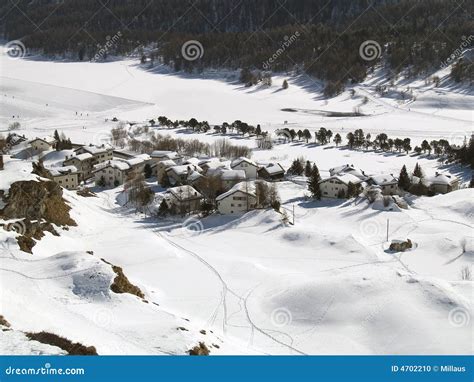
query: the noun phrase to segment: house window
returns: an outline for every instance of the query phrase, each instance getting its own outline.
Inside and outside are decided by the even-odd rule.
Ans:
[[[231,204],[231,207],[234,207],[234,204]]]

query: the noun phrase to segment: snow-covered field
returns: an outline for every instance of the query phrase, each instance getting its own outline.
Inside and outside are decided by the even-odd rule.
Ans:
[[[200,341],[212,346],[211,354],[470,354],[472,350],[472,281],[461,280],[461,268],[473,265],[474,191],[466,188],[446,195],[412,199],[408,210],[379,208],[364,201],[325,200],[317,202],[308,199],[305,185],[287,181],[277,184],[284,208],[295,209],[295,226],[284,224],[280,215],[271,210],[250,212],[238,217],[211,216],[201,220],[203,230],[194,234],[183,226],[183,219],[159,219],[142,216],[120,205],[122,188],[98,192],[97,198],[83,198],[72,192],[64,191],[78,226],[62,232],[59,238],[47,233],[29,256],[19,251],[12,232],[0,231],[0,312],[17,331],[49,331],[97,348],[98,354],[182,354]],[[75,142],[98,143],[117,125],[105,118],[145,121],[163,114],[172,119],[208,120],[211,124],[238,119],[261,125],[263,130],[273,131],[284,126],[314,131],[323,126],[343,135],[358,128],[373,134],[384,132],[393,137],[410,137],[415,144],[424,139],[450,139],[460,143],[472,133],[472,97],[466,89],[445,87],[435,88],[420,81],[409,84],[418,97],[413,102],[375,95],[375,77],[356,87],[354,98],[348,92],[327,101],[315,90],[319,87],[307,79],[291,78],[289,90],[281,91],[282,76],[274,77],[272,88],[246,88],[216,73],[202,78],[171,74],[164,69],[148,72],[130,60],[97,64],[8,59],[0,56],[0,130],[5,132],[9,122],[20,121],[21,132],[32,138],[61,130]],[[417,161],[428,174],[440,168],[469,180],[471,175],[465,168],[449,167],[428,156],[352,151],[342,147],[309,145],[296,143],[276,145],[271,151],[254,150],[254,160],[281,162],[286,168],[295,157],[302,156],[317,163],[323,176],[333,167],[349,162],[369,173],[398,173],[404,163],[411,170]],[[111,293],[108,287],[113,276],[110,266],[100,259],[122,267],[127,277],[144,291],[146,302],[132,295]],[[23,341],[20,332],[0,332],[1,352],[9,354],[20,345],[23,352],[59,352]],[[29,162],[7,158],[4,172],[0,172],[0,188],[5,190],[12,181],[31,177]],[[415,248],[400,255],[387,251],[387,220],[389,240],[411,238]],[[210,133],[187,135],[185,131],[157,128],[164,134],[210,141],[221,138]],[[350,112],[359,106],[365,117],[325,117],[320,110]],[[255,139],[231,137],[234,142],[255,147]],[[283,108],[295,108],[296,112],[284,112]],[[444,80],[448,71],[439,73]]]

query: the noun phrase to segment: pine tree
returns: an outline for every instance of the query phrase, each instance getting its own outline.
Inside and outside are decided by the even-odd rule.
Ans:
[[[288,169],[288,173],[294,175],[302,175],[304,171],[303,165],[299,159],[295,159],[292,164],[290,168]]]
[[[322,199],[321,198],[321,192],[319,183],[321,179],[319,171],[316,165],[317,164],[313,164],[311,171],[311,175],[308,181],[308,189],[311,193],[312,198],[318,200]]]
[[[168,215],[170,212],[170,210],[167,203],[166,203],[165,199],[163,199],[159,207],[158,211],[158,215],[163,217]]]
[[[306,161],[305,169],[305,173],[304,171],[306,177],[309,178],[311,175],[312,171],[312,167],[310,161]]]
[[[149,179],[152,175],[152,169],[150,164],[148,162],[144,167],[144,172],[145,178]]]
[[[338,146],[342,141],[342,139],[339,133],[335,133],[337,134],[335,135],[333,140],[336,145],[337,148]]]
[[[408,191],[411,185],[411,182],[405,165],[404,165],[401,170],[399,177],[398,186],[402,189],[406,191]]]
[[[289,86],[287,81],[286,78],[283,82],[282,87],[284,89],[288,89]]]
[[[417,163],[416,163],[413,173],[413,175],[419,178],[422,178],[423,176],[422,170],[419,164]]]

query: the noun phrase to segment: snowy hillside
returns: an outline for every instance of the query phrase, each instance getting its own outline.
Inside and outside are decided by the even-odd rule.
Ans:
[[[99,354],[185,354],[202,341],[213,354],[468,354],[472,352],[472,281],[462,277],[462,270],[473,266],[474,189],[465,187],[472,176],[469,167],[446,164],[436,156],[349,149],[345,146],[306,144],[302,141],[285,144],[276,143],[272,150],[257,150],[255,138],[229,134],[230,142],[252,148],[252,159],[261,163],[279,162],[287,169],[297,156],[316,162],[324,178],[331,168],[350,163],[368,174],[398,174],[404,164],[411,172],[417,162],[429,176],[441,171],[460,177],[461,189],[439,196],[409,198],[407,210],[394,205],[369,204],[365,198],[310,200],[305,177],[288,178],[277,184],[282,205],[293,225],[272,209],[255,210],[239,215],[220,215],[160,218],[147,216],[124,204],[124,186],[102,189],[91,184],[96,196],[84,197],[64,189],[64,196],[76,225],[59,231],[59,237],[47,231],[29,255],[19,250],[16,231],[0,229],[0,313],[11,325],[10,331],[0,331],[1,354],[64,354],[62,349],[26,339],[24,333],[47,331],[87,346],[94,346]],[[131,61],[88,63],[54,62],[31,59],[11,60],[4,55],[0,57],[0,133],[7,136],[11,122],[22,124],[16,133],[32,138],[53,134],[57,128],[75,143],[110,143],[110,130],[118,125],[111,119],[142,123],[162,115],[175,119],[208,120],[211,125],[238,119],[257,124],[271,133],[281,128],[308,129],[313,133],[323,126],[343,136],[358,128],[367,133],[411,138],[414,145],[426,140],[445,138],[458,145],[471,136],[473,95],[468,88],[453,88],[446,69],[438,73],[441,79],[439,88],[420,80],[398,83],[381,97],[375,88],[384,82],[375,75],[333,99],[322,98],[320,84],[298,77],[275,76],[271,87],[245,87],[236,82],[235,73],[209,73],[200,77],[170,73],[163,67],[151,72]],[[0,172],[0,189],[7,193],[14,181],[39,179],[31,173],[34,155],[21,155],[22,145],[5,158],[5,169]],[[211,143],[223,137],[213,133],[191,134],[187,129],[156,126],[152,131],[165,135]],[[143,292],[143,297],[129,293],[116,293],[110,288],[118,274],[114,267],[120,267],[129,282]],[[73,151],[48,151],[43,158],[45,166],[59,166]],[[402,253],[388,250],[391,240],[412,240],[414,248]],[[157,204],[166,193],[151,177]],[[329,116],[328,112],[353,113],[357,107],[363,116]],[[281,91],[281,82],[288,77],[290,88]],[[401,95],[409,86],[412,94],[404,100]]]

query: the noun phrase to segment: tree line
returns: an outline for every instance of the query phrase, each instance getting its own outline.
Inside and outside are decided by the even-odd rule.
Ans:
[[[464,2],[461,8],[455,0],[377,0],[373,1],[361,0],[287,0],[283,9],[278,2],[270,0],[244,0],[236,5],[233,0],[196,0],[191,13],[188,0],[162,0],[110,1],[105,8],[94,0],[66,0],[59,8],[56,0],[18,0],[15,8],[8,2],[0,6],[0,13],[9,15],[0,21],[2,35],[8,39],[22,39],[27,47],[40,50],[46,54],[81,60],[91,60],[113,36],[120,32],[120,36],[103,56],[139,53],[142,62],[163,62],[178,70],[199,71],[209,68],[258,68],[278,51],[283,43],[297,31],[300,37],[271,64],[270,70],[279,72],[290,71],[303,72],[327,81],[326,95],[336,94],[342,90],[347,82],[360,82],[381,62],[379,58],[368,62],[359,56],[359,46],[366,40],[378,41],[389,76],[395,76],[405,69],[408,75],[416,75],[440,67],[459,47],[462,36],[469,36],[472,31],[472,19],[468,17],[474,6],[473,2]],[[204,46],[204,55],[197,61],[186,60],[181,53],[182,44],[189,40],[198,40]],[[456,80],[473,79],[472,65],[465,62],[456,66],[452,76]],[[35,21],[42,24],[39,31],[35,26]]]

